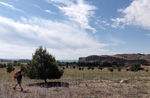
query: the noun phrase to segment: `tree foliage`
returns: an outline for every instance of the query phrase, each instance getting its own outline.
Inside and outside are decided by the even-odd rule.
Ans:
[[[134,63],[130,66],[130,70],[133,71],[138,71],[140,68],[140,63]]]
[[[6,67],[8,73],[10,73],[16,69],[14,68],[12,63],[8,63],[7,65],[7,69]]]
[[[28,77],[32,79],[42,79],[46,81],[44,82],[46,83],[47,81],[46,80],[49,79],[58,79],[63,75],[63,71],[59,69],[56,61],[54,56],[48,53],[46,49],[44,49],[40,46],[35,52],[33,56],[31,61],[28,63],[26,67],[27,67],[26,70],[27,68],[26,72]]]
[[[21,63],[17,61],[15,61],[11,64],[13,64],[13,66],[21,66]]]
[[[6,68],[6,64],[0,64],[0,68]]]
[[[114,71],[113,68],[108,68],[109,71],[112,72]]]

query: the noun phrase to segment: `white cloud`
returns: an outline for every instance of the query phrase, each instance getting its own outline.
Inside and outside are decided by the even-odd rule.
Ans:
[[[0,4],[10,8],[10,9],[18,11],[22,13],[25,13],[21,10],[16,8],[12,5],[5,3],[0,1]]]
[[[0,42],[1,47],[0,45],[1,49],[0,47],[0,58],[9,59],[27,59],[25,58],[31,59],[33,51],[33,50],[37,49],[33,47],[28,47],[23,45],[20,47],[19,45],[15,45],[7,43]]]
[[[53,13],[49,10],[45,10],[45,12],[49,13]]]
[[[45,0],[46,2],[53,3],[58,3],[66,5],[68,5],[72,4],[73,1],[69,0]]]
[[[104,30],[106,30],[106,27],[110,26],[110,23],[107,22],[107,20],[102,20],[101,17],[97,17],[95,24],[100,28]]]
[[[50,10],[45,10],[46,13],[55,14],[55,13]]]
[[[91,5],[86,2],[82,0],[77,0],[76,2],[65,0],[45,0],[50,3],[52,2],[64,4],[64,6],[60,5],[57,5],[60,10],[67,16],[70,18],[68,19],[70,19],[78,23],[79,23],[82,28],[92,30],[95,34],[97,31],[97,30],[89,25],[90,16],[91,17],[93,17],[95,12],[93,11],[97,9],[95,6]]]
[[[33,4],[31,5],[41,10],[43,10],[39,5]],[[48,10],[44,10],[44,12],[52,14],[56,14],[50,10],[46,9]]]
[[[3,5],[11,8],[14,9],[15,7],[9,4],[2,2],[0,2],[0,4],[2,4]]]
[[[150,34],[146,34],[146,36],[150,37]]]
[[[39,9],[43,9],[38,5],[34,4],[31,5]]]
[[[49,52],[55,55],[56,59],[77,59],[81,56],[85,56],[95,54],[99,54],[106,53],[104,54],[113,53],[109,51],[102,49],[104,47],[109,45],[107,44],[103,44],[97,41],[93,38],[88,35],[88,33],[87,33],[75,24],[66,22],[58,22],[34,17],[29,19],[25,18],[21,18],[21,20],[19,21],[15,21],[11,19],[0,16],[0,40],[1,44],[0,49],[0,54],[1,52],[0,58],[4,58],[8,57],[15,58],[21,58],[19,57],[25,58],[29,58],[31,55],[35,50],[35,49],[41,45],[49,50]]]
[[[123,13],[123,17],[121,18],[112,19],[112,21],[115,23],[111,26],[113,27],[117,27],[116,28],[120,26],[122,26],[122,27],[126,25],[134,25],[139,26],[145,29],[150,29],[150,18],[149,20],[150,14],[150,0],[133,0],[133,1],[127,8],[123,9],[119,9],[118,11]]]

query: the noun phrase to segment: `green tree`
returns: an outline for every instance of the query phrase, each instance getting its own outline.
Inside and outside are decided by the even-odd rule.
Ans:
[[[108,68],[109,71],[112,72],[114,71],[113,68]]]
[[[16,61],[14,61],[13,64],[13,66],[21,66],[21,63]]]
[[[16,69],[14,68],[12,63],[8,63],[7,65],[7,69],[6,67],[8,73],[10,73]]]
[[[121,71],[121,68],[119,66],[118,69],[117,67],[118,71]]]
[[[6,66],[6,64],[0,64],[0,68],[5,68]]]
[[[140,63],[134,63],[130,66],[130,70],[133,71],[138,71],[140,68]]]
[[[28,63],[26,67],[27,67],[26,70],[27,68],[26,73],[28,74],[26,74],[29,78],[34,79],[42,79],[46,82],[44,83],[47,83],[47,79],[59,79],[63,74],[63,70],[61,70],[59,69],[56,61],[54,56],[48,53],[46,49],[44,49],[40,46],[35,52],[33,56],[31,61]]]

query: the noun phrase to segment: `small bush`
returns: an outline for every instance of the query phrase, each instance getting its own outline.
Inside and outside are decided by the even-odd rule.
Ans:
[[[133,71],[138,71],[140,68],[140,63],[134,63],[130,66],[130,70]]]
[[[144,68],[140,68],[137,70],[144,70]]]
[[[88,70],[91,69],[91,66],[88,66],[87,70],[88,68]]]
[[[66,66],[67,69],[69,66]]]
[[[78,69],[81,70],[83,69],[79,67]]]
[[[147,72],[148,72],[148,70],[144,70]]]
[[[63,70],[65,70],[65,67],[63,67]]]
[[[108,68],[109,71],[112,72],[114,71],[113,68]]]
[[[93,70],[94,70],[94,67],[90,68]]]
[[[0,64],[0,68],[6,68],[6,64]]]
[[[126,71],[129,71],[129,69],[126,69]]]
[[[131,69],[129,70],[133,72],[134,70],[134,72],[137,71],[139,70],[137,70]]]
[[[8,63],[7,68],[6,68],[8,73],[10,73],[16,69],[14,68],[12,63]]]
[[[118,69],[119,73],[121,70],[120,66]]]
[[[102,67],[98,67],[98,69],[102,70],[103,68]]]
[[[73,66],[73,69],[77,68],[75,67],[77,66]]]

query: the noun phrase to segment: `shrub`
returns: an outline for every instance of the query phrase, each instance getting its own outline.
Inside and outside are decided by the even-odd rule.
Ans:
[[[144,70],[144,68],[140,68],[137,70]]]
[[[102,70],[103,68],[102,67],[98,67],[98,69]]]
[[[130,70],[133,71],[138,71],[140,68],[140,63],[134,63],[130,66]]]
[[[73,69],[77,68],[75,67],[77,66],[73,66]]]
[[[14,61],[13,64],[13,66],[21,66],[21,63],[16,61]]]
[[[6,68],[8,73],[10,73],[16,69],[14,68],[12,63],[8,63],[7,68]]]
[[[148,70],[144,70],[147,72],[148,72]]]
[[[83,69],[79,67],[78,69],[81,70]]]
[[[91,69],[91,66],[88,66],[87,70],[88,68],[88,70]]]
[[[114,71],[113,68],[108,68],[109,71],[112,72]]]
[[[6,68],[6,64],[0,64],[0,68]]]
[[[65,67],[63,67],[63,70],[65,70]]]
[[[94,67],[90,68],[93,70],[94,70]]]
[[[121,68],[119,66],[118,71],[121,71]]]

